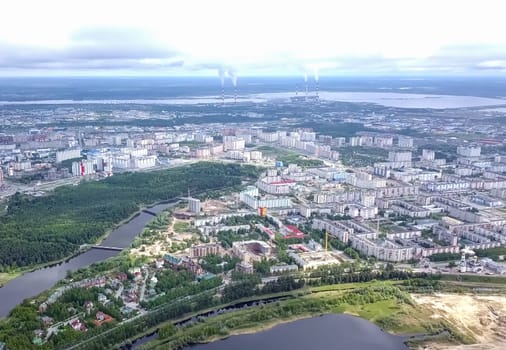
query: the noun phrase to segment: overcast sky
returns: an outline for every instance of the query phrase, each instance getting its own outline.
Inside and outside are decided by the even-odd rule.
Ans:
[[[170,0],[163,1],[130,0],[3,0],[0,5],[0,75],[216,75],[220,67],[235,71],[239,76],[254,75],[301,75],[318,70],[320,75],[469,74],[506,75],[506,1],[401,0],[397,1],[379,0],[326,1],[322,0]]]

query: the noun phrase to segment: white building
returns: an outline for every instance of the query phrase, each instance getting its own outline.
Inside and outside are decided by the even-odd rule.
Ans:
[[[244,150],[245,146],[245,140],[242,138],[234,136],[225,136],[223,137],[224,151],[235,150],[239,151]]]
[[[423,149],[422,152],[422,157],[421,159],[425,161],[433,161],[435,158],[435,151],[426,149]]]
[[[381,147],[389,147],[393,146],[393,137],[391,136],[375,136],[374,139],[374,145]]]
[[[355,137],[350,137],[349,141],[350,145],[351,146],[355,147],[358,146],[362,146],[362,141],[361,137],[357,136],[353,136]]]
[[[199,148],[193,151],[195,159],[196,158],[204,159],[210,157],[211,153],[210,149],[208,148]]]
[[[282,179],[278,176],[271,178],[265,178],[261,179],[256,183],[257,187],[264,192],[272,194],[288,194],[291,188],[296,185],[296,182],[292,180],[286,180]]]
[[[240,192],[240,200],[250,207],[254,209],[258,209],[259,207],[272,208],[292,208],[292,203],[289,197],[270,197],[260,198],[259,195],[258,188],[254,186],[248,186],[245,190]]]
[[[278,133],[276,132],[261,132],[259,135],[260,140],[261,140],[265,142],[274,142],[278,141],[279,137]]]
[[[388,161],[393,162],[411,162],[412,158],[412,153],[408,151],[390,151],[388,154]]]
[[[398,147],[406,148],[410,148],[413,147],[413,138],[405,136],[399,136],[398,141]]]
[[[11,163],[11,168],[15,171],[23,171],[32,169],[32,165],[30,161],[26,160],[27,161],[22,161]]]
[[[415,258],[415,247],[402,247],[391,241],[375,242],[370,239],[377,239],[376,234],[370,234],[368,235],[356,235],[351,240],[353,248],[368,256],[373,256],[380,260],[398,262],[405,261]]]
[[[436,192],[457,191],[468,190],[471,186],[470,182],[433,182],[426,184],[426,187],[427,191]]]
[[[189,205],[189,211],[193,213],[200,213],[201,209],[201,203],[199,199],[191,198],[188,199]]]
[[[301,136],[301,140],[304,141],[315,141],[316,139],[316,133],[314,132],[302,132]]]
[[[224,149],[223,144],[214,144],[216,145],[211,145],[209,148],[211,156],[212,155],[219,155],[223,153],[224,151]]]
[[[136,157],[147,156],[148,152],[149,151],[145,148],[139,148],[135,149],[129,148],[122,148],[121,151],[124,154],[130,155],[132,157]]]
[[[250,154],[250,159],[253,161],[261,160],[262,158],[262,152],[258,151],[251,151]]]
[[[130,156],[128,155],[120,155],[112,157],[112,164],[113,168],[123,169],[127,169],[130,168]]]
[[[156,165],[156,161],[157,157],[155,156],[143,156],[141,157],[133,157],[132,160],[132,168],[137,169],[144,169],[153,167]]]
[[[71,149],[59,151],[56,152],[56,162],[59,163],[66,160],[71,159],[80,158],[81,156],[81,149],[77,148],[79,149]]]
[[[72,163],[72,174],[75,176],[83,176],[90,175],[95,173],[94,164],[95,163],[91,160],[80,160],[82,161]]]
[[[479,157],[481,153],[481,147],[477,146],[460,146],[458,147],[457,148],[457,154],[462,156],[465,157]]]
[[[205,134],[197,133],[194,138],[195,140],[196,141],[204,143],[211,143],[214,141],[213,137]]]

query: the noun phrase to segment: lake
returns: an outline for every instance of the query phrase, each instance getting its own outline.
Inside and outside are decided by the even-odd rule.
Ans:
[[[405,338],[387,333],[377,326],[370,322],[354,316],[343,314],[331,314],[278,325],[271,329],[253,334],[248,334],[233,336],[226,339],[206,344],[200,344],[185,348],[185,350],[267,350],[278,350],[282,349],[299,350],[409,350],[404,343]]]

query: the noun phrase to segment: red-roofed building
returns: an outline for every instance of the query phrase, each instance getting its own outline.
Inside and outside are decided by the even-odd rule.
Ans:
[[[93,320],[93,323],[98,326],[100,326],[104,323],[112,322],[114,320],[111,316],[100,311],[99,310],[96,314],[96,320]]]
[[[494,145],[499,145],[503,143],[502,140],[492,139],[480,139],[479,142],[483,144]]]
[[[309,250],[308,248],[301,244],[292,244],[288,246],[290,247],[289,248],[294,250],[298,250],[302,252],[309,252]]]
[[[116,277],[118,280],[122,282],[127,280],[128,278],[127,274],[123,272],[120,272]]]
[[[76,331],[87,331],[87,329],[84,323],[82,323],[78,318],[70,323],[71,327]]]
[[[258,224],[257,227],[269,236],[270,239],[274,239],[275,237],[275,233],[270,229],[260,224]]]
[[[303,238],[305,234],[296,227],[292,225],[285,225],[284,230],[283,228],[282,233],[285,239],[296,238]]]

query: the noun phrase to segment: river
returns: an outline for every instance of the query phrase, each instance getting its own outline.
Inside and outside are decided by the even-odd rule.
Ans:
[[[190,347],[186,347],[185,350],[255,350],[259,349],[268,350],[288,349],[293,350],[330,350],[409,350],[404,342],[407,338],[387,333],[369,321],[354,316],[343,314],[331,314],[318,317],[300,320],[276,326],[268,330],[256,333],[233,336],[226,339],[206,344],[195,345]]]
[[[93,248],[87,251],[60,263],[26,273],[7,283],[0,290],[0,317],[6,317],[15,306],[19,304],[25,299],[33,297],[50,288],[59,281],[66,277],[68,271],[74,271],[119,254],[119,251],[96,249]],[[129,221],[113,230],[101,243],[102,246],[124,248],[129,247],[133,240],[155,216],[141,212]],[[175,205],[175,203],[157,204],[149,209],[149,212],[158,213],[165,209]]]

